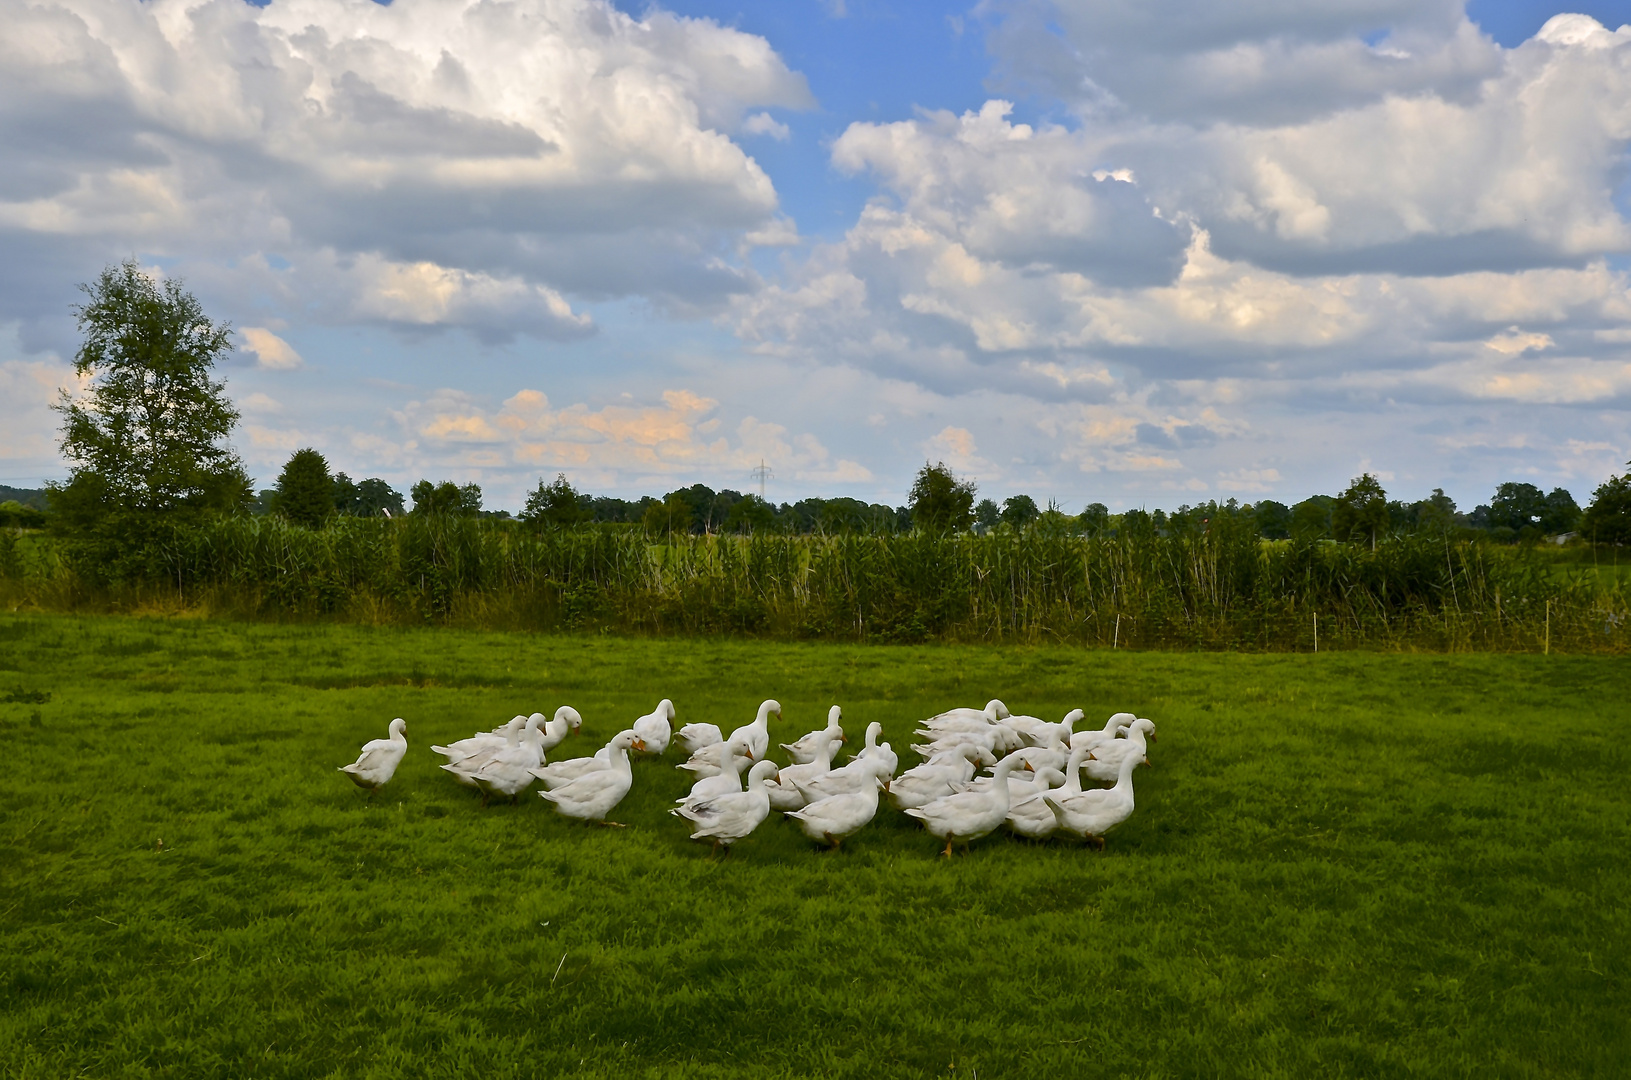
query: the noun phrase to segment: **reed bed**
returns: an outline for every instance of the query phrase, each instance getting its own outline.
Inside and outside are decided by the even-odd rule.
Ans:
[[[991,534],[678,535],[656,540],[633,528],[596,526],[541,532],[477,518],[341,519],[311,531],[273,518],[233,518],[160,529],[115,545],[0,534],[0,592],[11,609],[194,612],[242,617],[665,635],[739,635],[860,641],[1056,641],[1103,647],[1302,650],[1374,647],[1440,650],[1621,651],[1628,646],[1627,599],[1618,579],[1564,566],[1534,550],[1443,537],[1403,536],[1377,545],[1262,541],[1246,521],[1216,520],[1208,531],[1170,536],[1149,532],[1087,538],[1039,529]]]

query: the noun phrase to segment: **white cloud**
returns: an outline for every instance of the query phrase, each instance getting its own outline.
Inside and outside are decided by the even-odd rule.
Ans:
[[[258,366],[274,370],[294,370],[303,366],[303,360],[299,353],[285,341],[269,330],[261,327],[243,327],[238,332],[244,340],[243,350],[256,355]]]
[[[431,0],[405,5],[358,4],[337,0],[280,0],[264,7],[183,0],[44,0],[8,6],[0,56],[0,92],[8,104],[0,128],[12,166],[0,181],[0,240],[10,258],[41,253],[59,295],[88,261],[135,248],[177,261],[220,294],[264,295],[268,277],[288,314],[315,306],[331,321],[383,318],[420,326],[473,325],[494,333],[576,334],[589,328],[562,296],[644,295],[706,304],[746,286],[743,270],[718,263],[717,242],[763,226],[775,217],[778,198],[765,172],[721,131],[741,130],[752,106],[808,107],[810,92],[761,37],[656,10],[632,18],[605,0]],[[40,288],[0,289],[17,306],[0,317],[36,318]]]
[[[750,116],[742,123],[741,132],[747,135],[766,135],[778,141],[787,141],[791,135],[791,129],[784,123],[777,121],[767,113],[761,112]]]

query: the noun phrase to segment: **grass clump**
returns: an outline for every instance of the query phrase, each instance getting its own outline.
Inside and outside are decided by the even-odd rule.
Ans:
[[[1631,670],[1608,656],[1120,654],[1063,647],[899,646],[521,636],[451,630],[0,616],[0,684],[46,698],[0,703],[9,767],[0,810],[0,1075],[187,1076],[1039,1076],[1606,1076],[1630,1058],[1628,972],[1624,701],[1631,699]],[[687,786],[673,759],[640,763],[616,831],[569,824],[533,796],[489,809],[439,771],[428,747],[532,710],[574,703],[587,721],[565,754],[587,754],[663,695],[675,698],[681,721],[745,722],[765,695],[785,705],[776,743],[820,725],[835,701],[855,737],[875,718],[902,752],[914,721],[949,704],[981,704],[990,695],[1042,716],[1132,708],[1161,725],[1150,768],[1135,774],[1139,809],[1100,855],[1077,845],[990,838],[948,863],[932,838],[891,809],[832,856],[774,819],[717,863],[664,810]],[[412,747],[395,780],[371,803],[334,769],[402,715]]]

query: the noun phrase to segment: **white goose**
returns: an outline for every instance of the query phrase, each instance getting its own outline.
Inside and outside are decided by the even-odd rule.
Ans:
[[[461,784],[483,791],[483,806],[487,805],[492,792],[477,778],[488,766],[501,758],[514,758],[524,753],[530,757],[530,747],[540,736],[537,724],[544,719],[540,713],[524,718],[524,724],[519,730],[509,729],[502,743],[484,745],[457,761],[449,761],[440,767]],[[536,767],[542,760],[541,750],[536,761],[532,761],[528,768]],[[523,739],[530,745],[523,748]]]
[[[931,733],[940,733],[956,731],[975,731],[980,730],[1010,716],[1010,712],[1000,700],[992,699],[983,710],[968,708],[955,708],[924,720],[917,726]]]
[[[983,746],[967,743],[943,752],[925,763],[908,770],[892,781],[889,791],[890,799],[897,808],[904,810],[920,806],[952,793],[972,779],[978,766],[996,763],[996,757]]]
[[[631,724],[631,728],[642,741],[645,747],[644,752],[659,756],[666,752],[673,730],[672,724],[675,716],[674,705],[670,699],[663,698],[652,712],[637,719]]]
[[[563,741],[568,735],[577,733],[581,727],[582,719],[577,710],[570,706],[562,705],[556,710],[553,718],[547,721],[543,728],[543,733],[539,743],[541,752],[545,754]]]
[[[631,729],[626,729],[591,756],[567,759],[547,764],[533,770],[533,775],[548,788],[555,788],[593,772],[604,770],[612,765],[613,744],[625,734],[637,739]]]
[[[1071,748],[1084,747],[1090,751],[1100,744],[1115,739],[1131,725],[1136,718],[1133,713],[1120,712],[1112,715],[1102,729],[1074,732],[1070,738]]]
[[[873,820],[878,810],[880,788],[888,782],[881,777],[877,783],[864,785],[860,791],[836,795],[811,802],[801,809],[788,812],[787,816],[796,821],[803,832],[814,841],[829,843],[835,851],[844,839],[858,831]]]
[[[921,820],[929,832],[946,840],[945,857],[951,857],[953,843],[962,842],[965,846],[997,829],[1006,819],[1010,805],[1009,773],[1016,767],[1027,767],[1016,755],[1010,754],[996,764],[992,783],[986,790],[958,792],[906,810],[907,814]]]
[[[886,763],[888,773],[893,776],[898,767],[898,757],[887,742],[878,742],[882,732],[882,724],[875,721],[868,724],[865,745],[855,758],[865,758],[876,757]]]
[[[378,789],[391,780],[407,749],[405,736],[406,722],[401,718],[396,718],[388,725],[388,738],[372,740],[364,744],[356,761],[349,765],[339,767],[339,771],[345,772],[356,785],[369,790],[371,799]]]
[[[1033,716],[1013,716],[999,722],[1004,726],[1016,731],[1029,746],[1051,745],[1056,738],[1068,743],[1074,724],[1082,719],[1085,713],[1079,709],[1072,709],[1057,723],[1047,722]]]
[[[1146,739],[1155,740],[1154,725],[1149,719],[1139,718],[1129,725],[1125,739],[1116,739],[1101,743],[1090,750],[1090,757],[1082,764],[1083,771],[1093,779],[1102,782],[1118,782],[1122,761],[1130,757],[1148,765]]]
[[[791,744],[780,744],[782,748],[788,751],[795,765],[811,763],[816,760],[828,740],[834,739],[839,743],[846,742],[843,730],[839,723],[841,712],[840,706],[834,705],[829,708],[827,727],[808,733]]]
[[[488,757],[475,769],[466,769],[467,762],[457,767],[483,792],[483,806],[494,795],[508,796],[513,806],[521,792],[530,787],[536,778],[534,771],[542,764],[544,757],[543,744],[544,734],[539,728],[539,722],[544,720],[542,714],[533,713],[515,743],[507,745]]]
[[[740,727],[730,733],[729,740],[740,740],[754,759],[763,759],[768,747],[768,715],[774,712],[779,718],[782,707],[774,700],[766,700],[759,708],[756,718],[751,724]],[[717,775],[722,767],[723,742],[705,745],[693,753],[688,760],[676,767],[689,771],[699,778]]]
[[[477,753],[491,750],[504,745],[515,738],[530,717],[518,714],[510,721],[487,732],[479,732],[472,736],[444,746],[432,745],[431,750],[447,759],[447,764],[457,764]]]
[[[1071,750],[1066,733],[1062,733],[1058,725],[1046,724],[1039,733],[1039,740],[1035,744],[1016,751],[1030,766],[1034,770],[1044,768],[1063,770],[1068,762]]]
[[[805,780],[795,781],[804,803],[808,803],[842,794],[853,793],[890,780],[887,764],[881,757],[856,758],[841,768],[833,769]]]
[[[999,724],[992,724],[979,731],[955,732],[936,737],[924,744],[914,744],[912,749],[926,759],[938,752],[965,743],[974,743],[982,746],[995,755],[1004,755],[1023,746],[1023,741],[1017,733]]]
[[[831,760],[843,736],[841,732],[833,734],[830,727],[816,733],[821,736],[811,761],[781,767],[776,778],[765,782],[772,811],[785,812],[799,809],[808,802],[799,785],[812,783],[831,771]]]
[[[629,750],[639,751],[643,743],[632,730],[625,730],[614,737],[605,749],[608,755],[607,767],[583,775],[549,790],[539,792],[540,797],[553,804],[563,816],[620,828],[622,824],[606,820],[606,816],[626,796],[632,785],[632,773],[628,756]]]
[[[669,812],[691,822],[694,829],[690,837],[695,840],[707,839],[713,842],[712,855],[721,846],[725,846],[728,855],[731,845],[752,832],[768,817],[770,811],[768,794],[763,782],[775,773],[777,768],[774,762],[760,760],[754,765],[749,774],[745,791],[723,794],[697,804],[678,807]]]
[[[742,771],[753,760],[746,752],[746,746],[740,743],[727,743],[724,755],[724,766],[720,772],[712,776],[699,779],[694,783],[687,796],[674,801],[681,805],[704,801],[717,795],[743,791]]]
[[[723,733],[717,725],[710,723],[689,723],[680,728],[675,736],[682,752],[689,756],[706,746],[717,744],[724,741]]]
[[[1042,797],[1056,817],[1058,828],[1094,842],[1102,851],[1105,833],[1131,816],[1134,809],[1134,794],[1131,779],[1132,771],[1145,761],[1141,755],[1127,755],[1120,761],[1116,785],[1109,789],[1080,790],[1080,773],[1075,769],[1087,752],[1084,748],[1073,751],[1064,787],[1046,793]]]
[[[1044,839],[1059,826],[1053,810],[1043,797],[1054,786],[1064,781],[1065,775],[1058,769],[1044,767],[1036,771],[1033,783],[1023,783],[1010,776],[1010,806],[1004,825],[1017,835],[1033,839]]]

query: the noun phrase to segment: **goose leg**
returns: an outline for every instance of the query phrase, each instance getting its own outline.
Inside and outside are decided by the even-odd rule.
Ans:
[[[606,827],[619,828],[626,828],[626,824],[603,820],[596,823]]]
[[[945,849],[943,853],[944,857],[949,859],[952,857],[953,849],[953,843],[952,839],[948,837]]]

